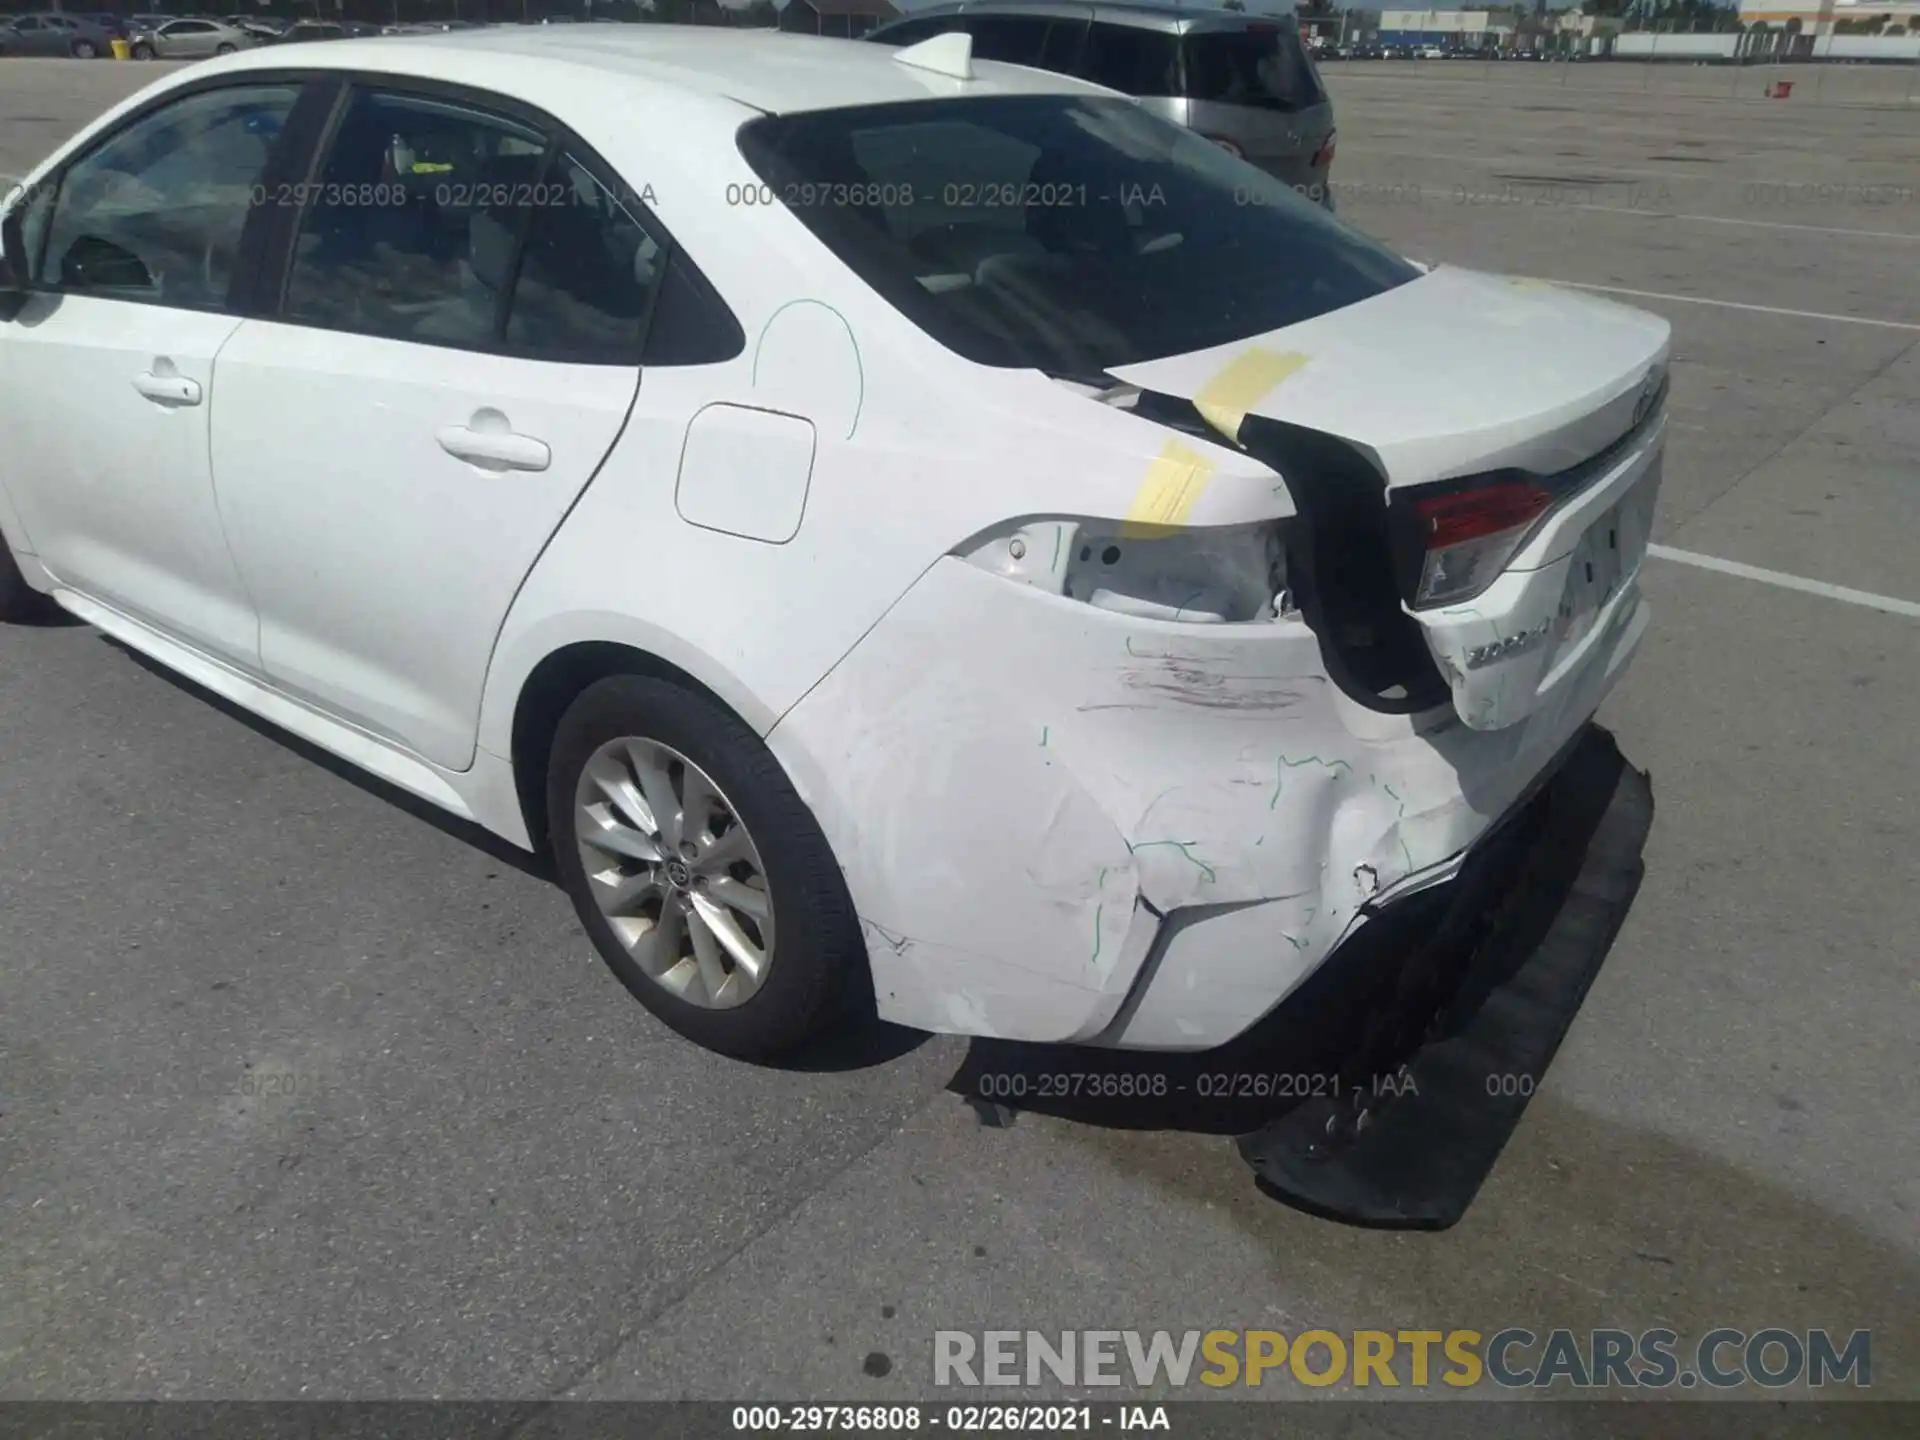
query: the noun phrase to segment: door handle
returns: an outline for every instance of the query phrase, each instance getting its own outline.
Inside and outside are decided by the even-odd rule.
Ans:
[[[436,439],[441,448],[454,457],[486,469],[501,470],[545,471],[551,463],[550,447],[539,439],[509,431],[501,432],[478,431],[465,426],[448,426],[437,432]]]
[[[133,381],[134,388],[145,397],[163,405],[193,406],[202,402],[202,388],[196,380],[180,375],[162,375],[149,371],[136,376]]]

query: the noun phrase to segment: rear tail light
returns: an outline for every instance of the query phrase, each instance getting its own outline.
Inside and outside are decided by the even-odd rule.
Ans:
[[[1330,132],[1326,139],[1313,156],[1310,162],[1311,168],[1322,168],[1331,164],[1335,157],[1336,147],[1336,132]]]
[[[1529,479],[1504,478],[1412,500],[1412,512],[1421,548],[1419,577],[1411,603],[1418,609],[1465,599],[1485,589],[1503,570],[1553,503],[1553,493]]]
[[[1241,147],[1231,140],[1217,136],[1207,136],[1210,141],[1224,150],[1238,158],[1244,158],[1244,152]]]

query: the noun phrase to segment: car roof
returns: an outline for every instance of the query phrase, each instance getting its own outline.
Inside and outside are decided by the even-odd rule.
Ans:
[[[1018,14],[1086,18],[1108,25],[1169,32],[1296,28],[1293,15],[1255,14],[1223,10],[1200,10],[1166,0],[1093,0],[1089,3],[1074,3],[1070,0],[946,0],[942,3],[916,7],[901,18],[905,20],[957,14],[1013,15]]]
[[[499,91],[554,110],[567,100],[581,100],[583,85],[632,93],[633,86],[723,100],[776,114],[896,102],[1003,94],[1110,94],[1105,88],[1051,72],[977,60],[974,81],[962,81],[897,63],[898,49],[852,41],[765,30],[743,32],[711,27],[593,22],[556,27],[504,27],[347,41],[299,56],[300,69],[364,69],[444,80]],[[225,68],[287,68],[288,51],[247,51],[223,62]]]

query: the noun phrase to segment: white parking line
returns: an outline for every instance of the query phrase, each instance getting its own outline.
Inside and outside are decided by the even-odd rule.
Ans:
[[[1902,240],[1920,244],[1920,232],[1885,231],[1728,217],[1686,212],[1674,212],[1638,207],[1583,203],[1561,207],[1566,209],[1585,210],[1711,224],[1801,232],[1825,235],[1882,240]]]
[[[1906,617],[1920,618],[1920,603],[1884,596],[1657,544],[1649,544],[1646,553],[1657,558],[1752,580]]]
[[[1920,333],[1920,322],[1884,319],[1780,307],[1744,302],[1543,277],[1534,277],[1545,283],[1583,290],[1642,298],[1703,305],[1796,318],[1855,324]]]

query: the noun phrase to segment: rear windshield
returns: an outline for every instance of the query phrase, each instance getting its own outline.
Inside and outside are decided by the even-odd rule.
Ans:
[[[1323,96],[1305,52],[1293,35],[1276,27],[1190,33],[1183,39],[1184,95],[1190,99],[1291,111],[1318,103]]]
[[[759,176],[844,263],[935,339],[975,362],[1094,378],[1113,367],[1229,343],[1343,308],[1418,277],[1414,267],[1217,145],[1126,100],[1108,97],[994,96],[853,108],[758,119],[740,130],[741,151]]]

